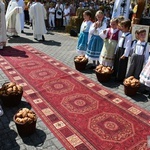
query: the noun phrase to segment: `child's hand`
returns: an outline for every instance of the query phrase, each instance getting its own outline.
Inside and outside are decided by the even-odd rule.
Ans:
[[[97,28],[99,27],[99,22],[98,21],[96,22],[95,23],[94,27]]]
[[[121,59],[125,59],[125,56],[122,55],[120,58]]]
[[[95,21],[94,27],[97,28],[97,23]]]
[[[104,29],[103,34],[106,34],[106,30],[105,31]]]

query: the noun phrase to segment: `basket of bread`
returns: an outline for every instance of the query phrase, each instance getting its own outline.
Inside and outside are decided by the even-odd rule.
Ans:
[[[112,72],[113,74],[113,69],[111,67],[107,67],[102,65],[98,65],[95,70],[96,76],[99,82],[108,82],[110,79],[111,77]]]
[[[83,55],[78,55],[80,56],[75,56],[74,58],[75,68],[79,71],[80,71],[84,70],[88,62],[88,59]]]
[[[130,96],[134,96],[139,88],[140,87],[140,83],[138,79],[134,78],[134,76],[129,76],[131,77],[126,78],[123,83],[124,85],[124,91],[126,95]]]
[[[16,125],[18,132],[20,136],[28,136],[34,133],[36,129],[36,125],[37,117],[35,113],[36,112],[32,112],[34,111],[27,109],[29,108],[21,108],[21,110],[20,108],[14,116],[13,119]]]
[[[23,90],[22,86],[18,85],[14,82],[8,82],[4,83],[0,89],[0,99],[3,101],[1,102],[5,105],[4,106],[12,107],[10,106],[17,106],[20,102],[22,97],[23,91]]]

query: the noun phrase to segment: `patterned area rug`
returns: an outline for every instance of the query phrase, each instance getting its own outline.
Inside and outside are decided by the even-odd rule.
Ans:
[[[38,115],[48,127],[62,143],[66,148],[68,150],[95,150],[93,149],[102,150],[132,150],[147,149],[147,138],[150,134],[150,113],[143,110],[119,96],[106,89],[102,86],[87,78],[80,73],[70,68],[41,52],[27,45],[22,46],[8,47],[6,50],[0,51],[0,66],[10,80],[22,85],[24,88],[24,93],[23,95],[32,106]]]

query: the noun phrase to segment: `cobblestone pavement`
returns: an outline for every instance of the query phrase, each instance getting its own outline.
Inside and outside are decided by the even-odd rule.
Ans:
[[[4,115],[0,118],[0,150],[65,150],[65,149],[55,136],[49,130],[41,120],[42,119],[38,118],[37,123],[37,129],[35,133],[35,134],[25,138],[21,138],[17,133],[16,127],[13,121],[13,116],[19,108],[23,107],[27,107],[30,108],[30,106],[23,97],[23,102],[17,107],[11,108],[7,108],[3,107],[4,111]],[[45,36],[46,41],[44,42],[38,42],[34,40],[32,33],[32,29],[26,26],[25,30],[25,34],[21,34],[19,38],[12,38],[8,40],[8,44],[7,45],[11,46],[27,44],[53,57],[63,63],[72,68],[74,68],[74,64],[73,59],[76,54],[75,48],[77,42],[77,38],[71,37],[67,34],[59,32],[49,32]],[[123,85],[115,83],[113,80],[103,85],[104,86],[109,89],[118,94],[126,98],[133,103],[134,103],[146,110],[150,110],[150,102],[147,98],[146,95],[137,94],[136,96],[131,98],[124,95],[123,86]],[[94,71],[88,69],[83,72],[82,73],[89,78],[97,82],[97,80]],[[2,70],[0,70],[0,82],[1,86],[4,82],[9,81],[9,80]]]

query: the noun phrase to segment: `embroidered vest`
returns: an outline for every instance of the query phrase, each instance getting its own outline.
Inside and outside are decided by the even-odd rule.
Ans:
[[[107,39],[115,40],[118,41],[118,37],[119,31],[118,29],[117,32],[113,33],[111,33],[111,30],[110,27],[107,33]]]

